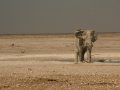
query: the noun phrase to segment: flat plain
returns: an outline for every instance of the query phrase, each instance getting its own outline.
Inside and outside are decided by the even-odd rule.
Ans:
[[[74,64],[75,55],[74,36],[73,34],[67,34],[45,35],[0,35],[0,90],[120,90],[120,33],[98,33],[98,38],[94,45],[92,53],[92,63],[84,63]]]

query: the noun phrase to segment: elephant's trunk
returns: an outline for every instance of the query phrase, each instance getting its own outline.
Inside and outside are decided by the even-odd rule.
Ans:
[[[84,45],[91,48],[93,47],[93,43],[91,38],[87,38],[84,42]]]

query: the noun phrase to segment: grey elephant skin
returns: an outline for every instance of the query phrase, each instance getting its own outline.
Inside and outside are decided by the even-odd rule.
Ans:
[[[75,48],[76,46],[75,53],[75,64],[79,63],[77,62],[79,61],[83,63],[88,62],[86,63],[91,63],[91,53],[93,45],[93,44],[97,39],[97,35],[95,31],[93,30],[76,30],[75,35]],[[85,60],[84,58],[86,52],[87,56],[87,59]]]

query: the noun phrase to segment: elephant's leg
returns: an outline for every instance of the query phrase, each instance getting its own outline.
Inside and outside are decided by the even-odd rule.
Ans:
[[[80,63],[83,61],[82,56],[82,52],[80,52],[79,55],[79,59]]]
[[[76,50],[75,57],[75,64],[78,64],[79,54],[78,50],[77,52]]]
[[[82,58],[83,62],[85,62],[84,55],[85,57],[86,48],[84,48],[83,51]]]
[[[87,51],[87,62],[90,63],[91,61],[91,49],[93,48],[88,48]]]
[[[83,48],[81,47],[79,51],[79,61],[82,62],[83,62],[84,58],[83,57]]]

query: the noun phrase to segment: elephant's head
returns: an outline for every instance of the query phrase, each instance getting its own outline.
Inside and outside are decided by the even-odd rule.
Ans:
[[[97,41],[96,40],[96,34],[94,30],[76,30],[75,34],[76,38],[81,39],[81,37],[84,43],[84,46],[88,46],[92,47],[93,46],[93,42]]]
[[[84,31],[82,35],[84,40],[84,45],[87,46],[92,47],[93,46],[93,42],[97,41],[96,40],[96,36],[97,38],[95,31],[93,30],[87,30],[85,31]]]

